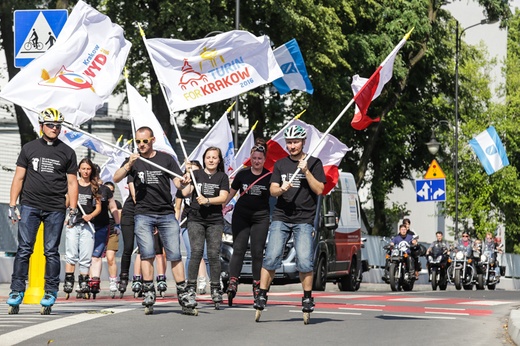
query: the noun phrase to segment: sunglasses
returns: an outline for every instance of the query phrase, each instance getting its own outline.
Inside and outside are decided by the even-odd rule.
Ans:
[[[261,145],[257,145],[253,147],[252,150],[252,151],[265,152],[266,150],[267,149],[263,146]]]
[[[136,144],[138,144],[139,145],[142,141],[142,143],[147,144],[152,141],[153,137],[152,138],[140,140],[138,139],[135,140]]]
[[[48,123],[44,123],[46,127],[47,126],[49,129],[53,129],[55,128],[59,130],[60,128],[61,130],[62,125],[60,124]]]
[[[465,238],[470,237],[468,235],[464,235],[461,237]]]

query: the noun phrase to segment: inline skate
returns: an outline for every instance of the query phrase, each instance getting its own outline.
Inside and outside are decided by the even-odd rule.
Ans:
[[[260,290],[260,281],[258,280],[253,280],[252,287],[253,297],[253,301],[257,301],[256,300],[259,294]]]
[[[110,277],[109,280],[109,287],[111,298],[115,298],[116,292],[118,292],[118,285],[117,278],[115,277]]]
[[[128,273],[121,273],[118,285],[118,289],[120,293],[120,298],[123,298],[124,294],[126,291],[128,284],[128,282],[129,278]]]
[[[166,279],[165,275],[158,275],[156,278],[157,286],[157,290],[160,296],[163,297],[165,296],[165,293],[163,293],[167,290],[167,286]]]
[[[78,277],[78,286],[76,290],[77,294],[76,293],[76,298],[78,298],[89,299],[90,297],[89,276],[87,275],[80,274]]]
[[[150,283],[143,283],[143,300],[142,304],[145,308],[145,315],[148,315],[153,314],[153,306],[155,303],[156,298],[156,294],[155,287],[153,282],[148,282]]]
[[[199,276],[197,282],[197,292],[199,295],[203,295],[206,294],[206,285],[207,285],[206,281],[206,277],[202,276]]]
[[[65,298],[68,300],[70,296],[70,293],[73,292],[74,288],[74,273],[66,273],[64,281],[63,290],[65,293]]]
[[[98,277],[92,277],[89,281],[90,292],[91,292],[93,299],[96,299],[96,295],[100,292],[100,278]]]
[[[233,300],[236,295],[238,289],[239,279],[236,277],[231,277],[229,281],[227,290],[226,291],[228,298],[228,306],[233,306]]]
[[[219,310],[220,309],[220,305],[223,300],[222,296],[222,292],[220,284],[215,285],[213,284],[210,285],[211,293],[211,298],[214,304],[215,310]]]
[[[57,297],[57,292],[54,292],[46,291],[43,297],[40,302],[41,307],[40,312],[41,315],[48,315],[52,312],[52,307],[56,301]]]
[[[260,291],[257,297],[254,302],[254,307],[256,311],[255,314],[255,322],[259,322],[262,312],[265,309],[268,298],[266,292],[264,291]]]
[[[310,313],[314,311],[314,299],[311,297],[308,298],[302,297],[302,304],[303,320],[305,325],[307,325],[310,321]]]
[[[143,296],[143,288],[142,277],[139,275],[134,275],[133,278],[132,286],[132,290],[134,294],[134,298],[139,298]]]
[[[182,313],[188,315],[197,316],[199,311],[195,308],[197,307],[195,287],[193,286],[188,286],[185,284],[183,285],[178,285],[177,290],[178,302],[182,309]]]
[[[9,297],[6,302],[9,306],[8,310],[8,314],[18,314],[19,310],[19,305],[23,302],[24,292],[13,291],[9,293]]]

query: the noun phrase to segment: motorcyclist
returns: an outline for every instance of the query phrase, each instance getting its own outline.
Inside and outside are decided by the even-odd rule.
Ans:
[[[467,256],[467,257],[471,257],[473,249],[473,243],[471,240],[467,231],[463,231],[462,236],[458,241],[456,245],[457,249],[460,251],[465,251]]]
[[[436,239],[435,241],[431,243],[430,247],[428,248],[426,252],[426,256],[430,255],[430,254],[435,257],[439,256],[440,255],[444,255],[442,260],[443,264],[447,259],[449,248],[447,242],[443,240],[443,234],[441,231],[437,231],[436,234]]]
[[[412,248],[411,255],[414,261],[416,279],[420,278],[419,277],[419,273],[421,269],[421,264],[419,260],[419,256],[424,255],[424,249],[425,248],[418,244],[417,244]],[[404,218],[402,223],[406,226],[407,230],[407,234],[415,237],[416,240],[420,239],[419,238],[415,231],[411,229],[411,222],[409,218]]]
[[[495,260],[496,274],[497,278],[501,276],[500,268],[498,260],[496,253],[502,253],[502,249],[503,245],[501,244],[497,244],[494,238],[493,237],[492,233],[488,232],[484,241],[483,242],[482,247],[482,251],[484,252],[489,251],[492,255]]]
[[[410,234],[408,234],[406,225],[402,224],[399,227],[399,234],[391,240],[390,244],[393,248],[393,246],[398,246],[402,242],[407,242],[411,246],[417,245],[417,240]],[[407,258],[407,263],[409,270],[411,276],[412,274],[415,278],[415,265],[414,261],[410,255]],[[409,247],[406,252],[411,255],[411,250]]]

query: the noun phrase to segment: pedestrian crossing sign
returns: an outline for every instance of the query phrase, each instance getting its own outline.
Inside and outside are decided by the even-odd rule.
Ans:
[[[424,179],[437,179],[446,178],[446,177],[440,166],[436,160],[434,159],[431,163],[425,175],[424,174]]]
[[[62,10],[15,10],[14,15],[14,67],[24,67],[32,61],[42,55],[53,45],[62,29],[68,17],[68,11],[64,9]]]

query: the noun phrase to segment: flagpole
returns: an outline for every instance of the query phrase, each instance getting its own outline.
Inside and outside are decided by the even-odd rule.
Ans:
[[[164,84],[159,80],[161,78],[157,75],[163,96],[165,99],[170,114],[173,118],[173,123],[183,154],[185,158],[185,161],[189,159],[184,145],[182,139],[173,111],[171,108],[170,103],[164,88]],[[139,29],[148,54],[150,55],[145,33],[139,22],[138,24]],[[194,175],[190,168],[189,172],[196,191],[198,196],[201,196],[201,193],[199,189]],[[151,56],[150,56],[152,64],[155,70],[154,61]]]
[[[130,111],[129,113],[132,130],[132,137],[134,144],[135,142],[135,132],[136,134],[135,121]],[[125,66],[124,72],[124,76],[127,88],[127,98],[128,96],[128,83],[129,85],[128,76],[128,72]],[[137,152],[137,146],[135,145],[133,146],[134,152],[134,153]]]
[[[62,124],[70,129],[74,131],[79,132],[99,141],[111,147],[130,155],[133,153],[129,151],[109,142],[87,132],[72,124],[67,122],[63,122]],[[141,156],[137,158],[165,172],[182,180],[184,179],[184,177],[173,172],[147,159]]]
[[[351,107],[354,102],[354,98],[352,98],[350,102],[347,105],[340,113],[332,123],[320,139],[318,143],[312,150],[303,160],[306,162],[314,153],[317,150],[328,135],[332,129],[339,121],[349,108]],[[300,168],[297,168],[297,169],[290,179],[289,182],[290,184],[295,179],[296,175],[300,172]]]
[[[83,208],[79,202],[77,205],[78,209],[82,212],[83,215],[87,215],[86,214]],[[88,224],[93,233],[95,234],[96,232],[94,227],[90,221],[87,221]]]
[[[229,179],[230,178],[234,177],[237,173],[246,167],[243,163],[240,163],[240,167],[238,167],[229,175]],[[259,121],[257,120],[253,126],[252,126],[250,131],[246,138],[250,136],[248,135],[252,135],[253,131],[255,130],[257,125]],[[240,153],[244,146],[246,142],[244,141],[239,149],[236,154],[235,158],[236,160],[236,156]]]

